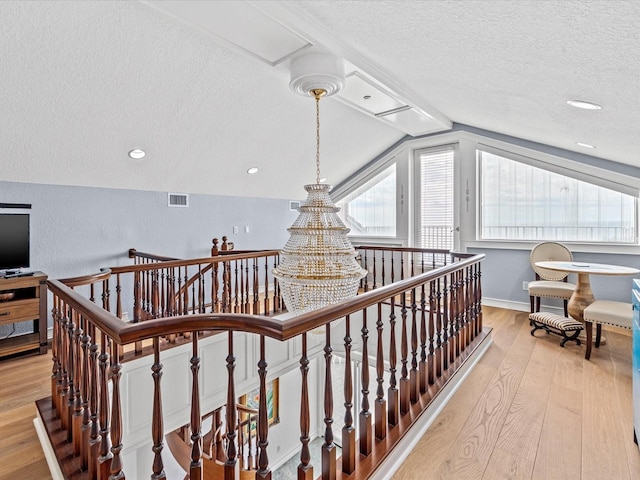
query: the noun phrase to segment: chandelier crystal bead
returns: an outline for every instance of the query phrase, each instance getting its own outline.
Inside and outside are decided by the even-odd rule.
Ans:
[[[339,208],[335,206],[329,194],[333,186],[320,183],[320,135],[319,100],[327,92],[321,89],[314,89],[310,92],[316,101],[316,183],[304,185],[308,195],[306,201],[298,208],[299,216],[288,230],[291,236],[281,252],[280,263],[273,271],[274,277],[278,280],[285,305],[289,312],[299,314],[318,309],[351,298],[357,294],[360,281],[367,273],[356,260],[356,252],[347,236],[350,229],[346,227],[338,215]]]

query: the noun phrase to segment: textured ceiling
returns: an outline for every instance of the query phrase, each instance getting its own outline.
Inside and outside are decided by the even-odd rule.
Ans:
[[[0,51],[4,70],[0,78],[0,180],[279,198],[304,198],[303,184],[315,181],[314,103],[290,92],[286,67],[275,68],[225,45],[216,38],[136,1],[1,1],[0,6]],[[640,1],[489,1],[368,2],[328,1],[254,3],[274,15],[284,11],[287,25],[303,34],[322,32],[321,37],[334,49],[363,61],[425,108],[453,121],[630,164],[640,166],[640,81]],[[399,131],[331,99],[322,101],[322,171],[330,183],[338,183],[405,135]],[[577,110],[565,105],[570,97],[602,103],[604,110],[593,112]],[[129,160],[126,151],[138,147],[148,151],[145,160]],[[575,141],[597,145],[596,151],[580,150]],[[260,167],[260,173],[249,177],[245,172],[251,165]]]

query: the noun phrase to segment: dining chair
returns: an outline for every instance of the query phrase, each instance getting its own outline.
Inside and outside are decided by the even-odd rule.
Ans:
[[[556,242],[541,242],[532,249],[530,256],[530,262],[535,274],[536,280],[529,282],[528,288],[530,299],[530,309],[532,313],[540,311],[540,301],[541,297],[558,298],[563,300],[565,317],[568,317],[568,301],[572,294],[576,285],[567,281],[568,273],[541,268],[535,265],[536,262],[545,261],[573,261],[572,252],[563,244]]]
[[[583,316],[586,329],[586,344],[585,359],[589,361],[591,352],[592,341],[593,323],[596,323],[596,333],[595,346],[599,349],[601,338],[601,332],[603,324],[625,329],[632,330],[632,325],[633,313],[632,304],[623,302],[604,300],[596,300],[585,308]]]

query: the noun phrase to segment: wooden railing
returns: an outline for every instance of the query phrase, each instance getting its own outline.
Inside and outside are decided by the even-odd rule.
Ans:
[[[63,432],[73,475],[82,472],[82,478],[121,479],[136,475],[123,463],[122,353],[143,342],[150,342],[152,390],[147,398],[133,399],[150,405],[152,424],[147,434],[154,456],[149,468],[151,478],[164,478],[164,413],[162,389],[161,339],[188,332],[191,345],[189,364],[184,366],[191,379],[190,423],[191,462],[187,473],[192,480],[207,478],[208,454],[202,451],[201,344],[208,333],[226,333],[226,358],[219,368],[226,370],[224,423],[226,450],[222,470],[225,479],[239,478],[239,449],[237,425],[237,335],[241,333],[255,340],[257,361],[253,370],[259,392],[256,478],[271,478],[266,392],[270,366],[266,344],[294,339],[298,344],[299,391],[287,391],[299,399],[299,412],[286,412],[300,437],[298,479],[368,478],[408,432],[412,425],[488,334],[482,325],[480,256],[397,250],[393,268],[387,259],[384,267],[385,274],[364,290],[369,290],[350,300],[287,319],[255,314],[256,311],[270,313],[275,309],[254,309],[255,299],[246,308],[216,301],[213,290],[209,309],[202,293],[194,294],[192,289],[181,289],[176,278],[191,279],[183,268],[194,268],[204,278],[202,271],[227,271],[233,280],[254,270],[242,262],[257,261],[256,266],[277,259],[277,251],[232,255],[223,259],[214,258],[164,262],[105,270],[96,275],[65,281],[49,280],[50,291],[53,293],[53,380],[49,432]],[[324,388],[320,395],[325,417],[320,472],[314,472],[310,459],[311,419],[309,374],[312,358],[310,338],[322,338]],[[151,311],[157,318],[126,322],[121,319],[123,298],[121,278],[125,273],[133,275],[134,311]],[[345,405],[339,459],[332,429],[334,405]],[[336,351],[344,358],[343,389],[334,392],[332,359]],[[140,306],[142,279],[150,269],[150,306]],[[197,308],[182,300],[174,307],[171,299],[182,296],[177,292],[191,290],[190,299],[198,296]],[[265,269],[263,293],[276,288]],[[363,247],[361,257],[363,262],[376,262]],[[406,264],[408,257],[416,259],[416,253],[430,259]],[[358,372],[360,389],[354,393],[354,372]],[[116,279],[116,301],[111,296],[111,284]],[[440,254],[448,258],[434,269]],[[201,277],[195,291],[205,291]],[[356,356],[360,368],[353,369]],[[217,284],[213,276],[209,286]]]

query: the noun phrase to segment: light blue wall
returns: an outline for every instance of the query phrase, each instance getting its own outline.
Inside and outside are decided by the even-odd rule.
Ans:
[[[47,273],[50,278],[61,278],[95,273],[99,268],[132,264],[127,254],[129,248],[181,258],[193,258],[210,255],[211,238],[227,235],[238,249],[265,248],[282,248],[289,237],[287,230],[299,212],[289,210],[289,200],[190,194],[188,208],[171,208],[167,206],[167,193],[83,187],[0,182],[0,203],[32,203],[30,214],[31,268]],[[0,338],[11,333],[11,325],[0,326]],[[16,325],[16,332],[21,332],[28,326],[28,322]],[[233,226],[238,226],[240,233],[233,235]],[[243,233],[248,225],[250,233]]]
[[[290,212],[288,200],[281,200],[190,194],[188,208],[171,208],[167,206],[167,193],[82,187],[0,182],[0,203],[31,203],[31,268],[41,270],[56,278],[92,273],[101,267],[114,266],[131,263],[127,255],[128,248],[182,258],[191,258],[209,255],[212,238],[227,235],[237,248],[281,248],[288,238],[287,229],[296,218],[297,212]],[[233,226],[238,226],[240,233],[233,235]],[[244,233],[244,226],[249,226],[250,233]]]
[[[528,306],[529,302],[528,292],[522,289],[522,281],[531,281],[536,278],[529,262],[530,251],[526,250],[468,248],[469,253],[484,253],[486,257],[481,266],[483,297],[510,302],[522,303]],[[591,275],[590,281],[595,298],[627,302],[631,303],[631,293],[632,279],[640,276],[613,276]],[[629,266],[640,269],[640,255],[610,254],[576,252],[572,254],[575,261]],[[541,304],[556,307],[562,307],[562,301],[550,299],[543,299]],[[569,281],[573,282],[577,280],[575,275],[570,275]]]

